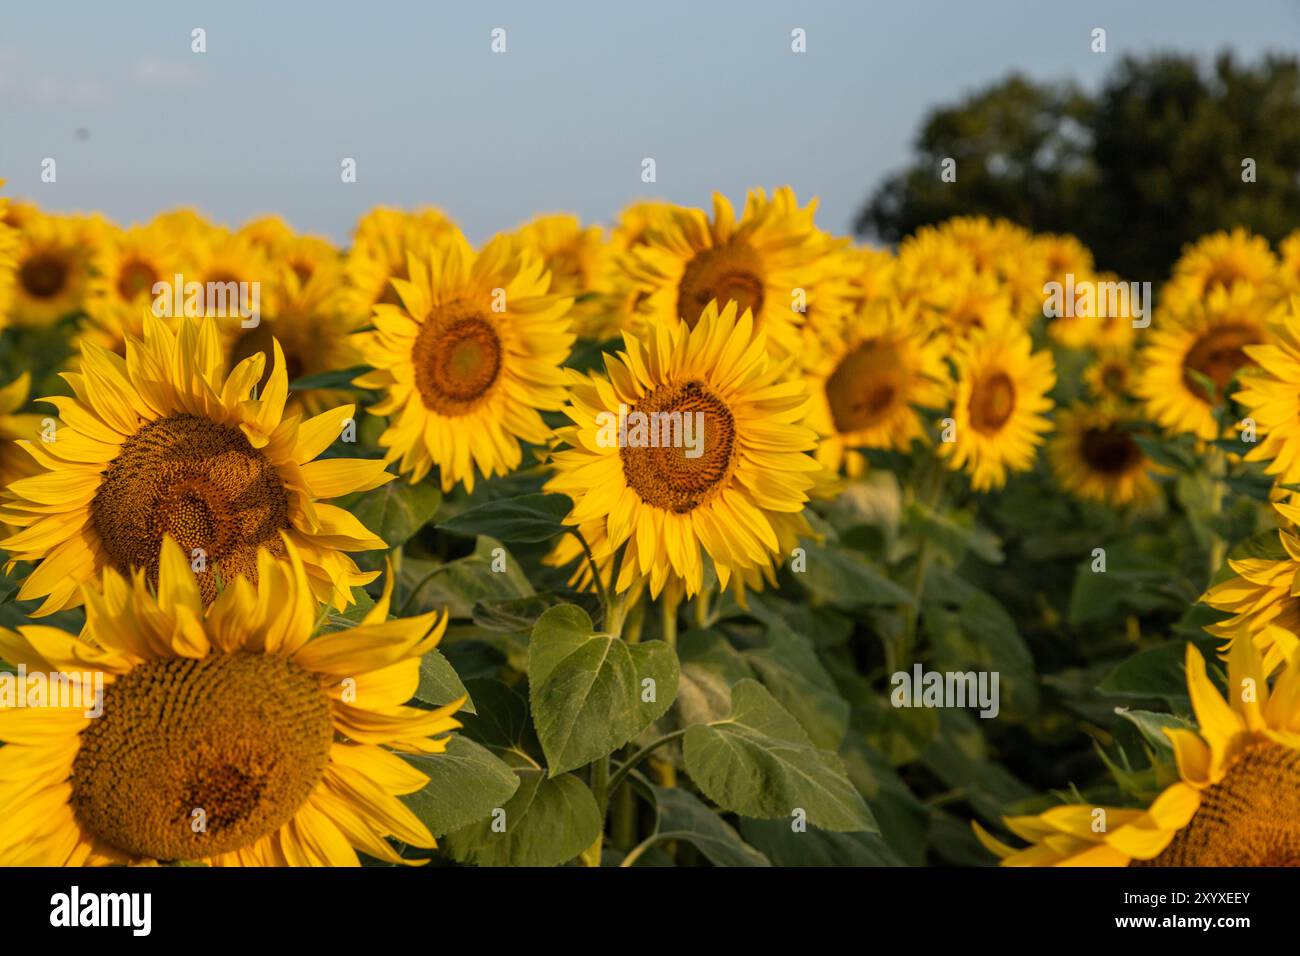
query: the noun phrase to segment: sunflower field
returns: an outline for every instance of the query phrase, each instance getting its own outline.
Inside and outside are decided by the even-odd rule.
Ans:
[[[15,865],[430,866],[1271,865],[1300,863],[1300,378],[1300,231],[1276,248],[1243,230],[1204,236],[1157,282],[1103,274],[1078,240],[969,216],[922,229],[891,249],[861,247],[816,225],[816,205],[783,188],[702,209],[639,201],[606,226],[545,214],[476,248],[439,209],[375,208],[360,219],[345,250],[269,216],[232,230],[183,208],[131,226],[0,199],[0,864]]]

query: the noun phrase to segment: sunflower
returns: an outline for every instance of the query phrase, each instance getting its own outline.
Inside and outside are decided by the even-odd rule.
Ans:
[[[282,415],[288,392],[282,352],[273,342],[274,370],[257,399],[250,395],[266,364],[261,352],[242,361],[226,376],[215,321],[182,320],[178,335],[146,311],[144,340],[128,338],[125,359],[88,342],[82,345],[81,372],[63,374],[75,396],[44,398],[62,417],[55,442],[19,442],[44,470],[8,486],[0,519],[24,529],[0,543],[13,560],[39,562],[21,586],[19,598],[44,598],[38,617],[81,603],[81,587],[110,565],[125,574],[141,567],[156,576],[162,537],[169,532],[193,557],[204,599],[212,601],[222,581],[256,574],[259,547],[283,556],[282,532],[299,550],[317,597],[341,609],[352,603],[351,587],[372,581],[376,573],[362,573],[345,553],[386,547],[349,513],[322,500],[377,487],[392,479],[380,461],[340,458],[312,461],[338,438],[354,409],[347,405],[306,420]]]
[[[177,243],[174,236],[155,224],[106,232],[92,260],[93,275],[89,284],[86,305],[88,323],[82,334],[104,347],[121,354],[128,335],[139,337],[143,332],[142,315],[155,301],[154,287],[159,281],[172,288],[177,274],[186,274],[188,267],[184,246]]]
[[[654,598],[669,584],[693,596],[702,586],[705,555],[713,561],[721,585],[758,586],[804,527],[802,513],[818,464],[807,453],[815,447],[815,433],[799,424],[808,401],[802,380],[785,378],[785,366],[767,360],[765,336],[747,309],[739,318],[734,300],[720,311],[710,303],[695,322],[652,326],[643,337],[624,333],[626,351],[604,356],[607,375],[571,373],[571,400],[566,412],[573,423],[558,434],[569,447],[553,455],[556,472],[545,489],[569,495],[576,504],[565,522],[580,527],[603,522],[610,552],[623,548],[616,588],[621,591],[646,578]],[[687,428],[699,429],[688,442]]]
[[[1188,245],[1175,265],[1172,276],[1161,292],[1161,305],[1177,315],[1187,311],[1217,290],[1231,290],[1239,286],[1254,288],[1268,298],[1277,298],[1278,262],[1266,240],[1239,227],[1231,232],[1216,232]]]
[[[892,295],[896,265],[895,257],[889,250],[870,247],[849,247],[845,252],[855,265],[849,270],[850,299],[851,305],[857,307]]]
[[[824,354],[808,375],[811,404],[806,424],[818,433],[817,460],[830,471],[837,471],[845,464],[850,475],[861,474],[863,463],[856,449],[877,448],[907,451],[914,440],[925,437],[915,406],[937,409],[945,403],[947,378],[941,341],[929,338],[922,329],[914,308],[885,301],[866,306],[846,321],[839,343]]]
[[[87,623],[81,637],[34,625],[0,631],[0,654],[32,672],[74,674],[81,688],[103,687],[93,719],[83,707],[29,707],[0,709],[0,811],[6,822],[0,841],[0,864],[65,866],[192,861],[224,866],[358,866],[357,850],[389,863],[406,863],[387,838],[421,848],[435,847],[432,835],[397,797],[420,790],[429,779],[398,753],[429,755],[445,751],[462,699],[433,711],[406,706],[419,681],[419,659],[439,642],[446,628],[446,615],[387,620],[393,575],[383,596],[355,628],[312,636],[317,607],[303,559],[286,536],[279,556],[260,550],[256,585],[240,578],[207,604],[181,548],[169,535],[163,539],[155,588],[143,570],[126,577],[105,568],[101,590],[86,586]]]
[[[1219,437],[1219,424],[1214,415],[1215,403],[1224,401],[1234,376],[1242,369],[1254,365],[1247,348],[1268,341],[1268,327],[1279,307],[1270,307],[1251,286],[1239,285],[1230,290],[1221,288],[1210,293],[1206,301],[1192,305],[1181,315],[1162,308],[1149,334],[1150,341],[1141,353],[1142,369],[1134,391],[1145,401],[1148,415],[1170,431],[1193,434],[1208,441]],[[1214,386],[1213,397],[1206,385],[1205,378]]]
[[[1300,229],[1289,235],[1279,246],[1280,271],[1281,281],[1286,291],[1292,294],[1300,294]]]
[[[90,278],[90,262],[102,224],[96,220],[71,216],[58,216],[36,212],[24,218],[15,253],[15,277],[9,322],[21,326],[47,326],[82,309]]]
[[[928,299],[933,322],[944,339],[952,344],[959,342],[976,330],[997,328],[1013,321],[1012,303],[1009,293],[993,276],[986,273],[966,272],[937,284]]]
[[[37,474],[40,469],[16,443],[23,439],[30,439],[40,436],[45,422],[44,416],[34,414],[27,414],[20,412],[27,402],[30,389],[30,376],[25,373],[11,383],[0,388],[0,488],[5,488],[14,481]],[[0,523],[0,527],[11,533],[17,529]]]
[[[575,215],[553,214],[537,217],[517,230],[515,234],[521,246],[534,250],[542,259],[551,275],[551,293],[576,298],[571,318],[576,332],[582,338],[600,341],[617,332],[617,310],[613,296],[612,256],[602,228],[594,225],[584,227]]]
[[[1300,506],[1274,500],[1273,506],[1288,527],[1280,529],[1278,558],[1265,555],[1228,559],[1233,576],[1209,588],[1201,599],[1203,603],[1232,615],[1229,619],[1205,629],[1211,633],[1233,641],[1245,629],[1262,655],[1266,671],[1271,672],[1300,648],[1300,596],[1296,595],[1292,584],[1300,573],[1300,537],[1294,525],[1300,520]]]
[[[15,269],[15,252],[17,244],[17,231],[8,224],[7,219],[9,204],[5,197],[0,197],[0,329],[5,325],[12,301]],[[0,178],[0,189],[4,186],[4,180]]]
[[[352,336],[366,321],[343,310],[344,289],[337,254],[328,257],[309,237],[296,237],[280,250],[283,255],[272,264],[275,311],[263,317],[258,325],[246,329],[237,323],[227,324],[224,344],[231,367],[249,356],[260,353],[266,357],[266,369],[257,388],[264,389],[269,378],[274,341],[282,348],[287,376],[291,384],[304,377],[356,367],[363,362]],[[288,408],[308,416],[318,414],[346,400],[348,392],[335,388],[291,391]]]
[[[1200,729],[1165,728],[1177,760],[1178,781],[1167,787],[1146,810],[1063,804],[1038,815],[1005,818],[1007,828],[1032,845],[1019,850],[1004,844],[973,824],[982,844],[1009,866],[1300,866],[1300,684],[1299,662],[1291,660],[1270,688],[1253,643],[1239,640],[1232,645],[1228,665],[1228,698],[1222,697],[1208,675],[1204,659],[1190,643],[1185,656],[1188,691]]]
[[[472,493],[477,469],[484,477],[507,474],[522,461],[520,441],[543,444],[551,434],[538,411],[561,409],[565,396],[562,366],[575,340],[567,318],[573,299],[548,293],[549,276],[535,251],[519,248],[511,236],[498,236],[477,255],[458,231],[449,236],[424,259],[412,255],[409,265],[410,280],[392,279],[400,304],[375,306],[374,330],[354,336],[359,351],[374,370],[355,379],[355,385],[384,391],[384,398],[369,411],[391,418],[378,443],[388,450],[388,461],[400,461],[400,470],[417,483],[437,464],[444,492],[460,481]]]
[[[1246,346],[1243,351],[1258,367],[1241,377],[1242,387],[1233,397],[1245,410],[1246,416],[1255,422],[1261,439],[1244,457],[1249,461],[1267,461],[1266,472],[1277,476],[1278,483],[1287,484],[1300,483],[1300,337],[1295,326],[1300,317],[1300,297],[1292,296],[1285,320],[1270,325],[1270,343]]]
[[[1084,500],[1100,501],[1117,507],[1148,504],[1158,494],[1158,487],[1147,471],[1153,466],[1135,439],[1130,416],[1105,409],[1077,404],[1070,409],[1061,411],[1056,420],[1056,432],[1048,447],[1048,454],[1059,483],[1064,490]]]
[[[952,469],[966,469],[976,492],[1003,486],[1008,471],[1023,471],[1033,468],[1037,447],[1052,424],[1045,416],[1053,404],[1048,394],[1055,384],[1054,365],[1049,351],[1033,352],[1030,336],[1021,325],[1010,323],[1000,327],[974,331],[955,354],[957,378],[951,425],[953,440],[940,442],[938,452]]]
[[[410,212],[378,206],[360,219],[354,234],[354,241],[346,260],[347,291],[343,303],[344,310],[352,315],[369,318],[376,304],[399,305],[399,299],[392,279],[409,280],[408,265],[411,256],[427,260],[436,245],[457,231],[453,223],[441,211],[431,208]]]
[[[241,310],[246,304],[250,311],[256,306],[257,315],[247,317],[259,320],[262,315],[274,314],[276,310],[274,275],[269,258],[262,248],[246,236],[223,229],[210,228],[205,238],[197,244],[191,273],[184,276],[186,287],[192,282],[198,283],[204,293],[198,302],[198,315],[211,315],[217,320],[218,330],[224,335],[235,335],[246,319]],[[227,290],[224,304],[218,292],[222,289]],[[190,304],[187,297],[185,304],[188,310]]]
[[[804,314],[797,309],[799,290],[809,291],[824,277],[826,237],[813,223],[816,200],[800,209],[792,189],[777,189],[770,201],[763,190],[751,190],[739,222],[727,197],[714,194],[712,220],[700,209],[674,208],[659,219],[647,233],[644,242],[629,249],[619,261],[630,283],[640,294],[633,328],[674,324],[681,319],[693,327],[709,302],[716,301],[720,309],[733,300],[741,311],[749,310],[777,356],[798,354]]]
[[[1083,372],[1083,380],[1098,399],[1108,403],[1121,402],[1130,398],[1135,380],[1132,355],[1129,351],[1117,348],[1107,348],[1099,351],[1092,363]]]

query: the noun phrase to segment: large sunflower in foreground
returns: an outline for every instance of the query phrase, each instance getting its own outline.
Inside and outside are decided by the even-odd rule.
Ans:
[[[816,200],[800,209],[792,189],[778,188],[770,200],[763,190],[751,190],[739,221],[729,200],[720,193],[714,195],[712,220],[703,210],[676,207],[653,222],[642,243],[632,246],[619,260],[622,269],[639,294],[635,325],[672,325],[681,320],[693,327],[709,302],[716,301],[719,308],[734,300],[739,310],[753,313],[756,328],[763,331],[775,354],[782,356],[798,354],[804,313],[797,310],[799,289],[806,293],[824,278],[826,237],[813,223]]]
[[[433,711],[406,706],[419,683],[419,659],[439,642],[447,621],[435,613],[387,621],[391,586],[356,628],[313,636],[318,607],[303,562],[287,537],[278,557],[259,551],[257,585],[237,577],[206,607],[187,556],[169,536],[163,542],[155,588],[142,570],[126,578],[106,568],[101,589],[86,587],[87,623],[81,638],[42,625],[0,631],[0,656],[32,673],[63,673],[88,691],[102,681],[101,714],[89,705],[0,708],[0,864],[61,866],[194,861],[226,866],[358,865],[357,850],[389,863],[405,862],[387,838],[426,849],[436,845],[428,829],[396,798],[423,788],[428,778],[396,753],[437,754],[445,749],[461,700]]]
[[[1006,827],[1031,845],[1020,850],[1003,843],[973,824],[982,843],[1008,866],[1300,866],[1300,666],[1291,659],[1270,688],[1253,644],[1248,640],[1233,642],[1228,669],[1228,699],[1221,696],[1207,674],[1204,660],[1192,644],[1186,648],[1187,687],[1200,730],[1165,728],[1173,747],[1180,779],[1165,789],[1146,810],[1064,804],[1037,815],[1005,818]]]
[[[520,440],[542,445],[551,434],[538,411],[562,408],[565,396],[562,366],[575,339],[567,320],[573,298],[548,294],[550,278],[536,252],[518,248],[513,238],[500,235],[477,254],[459,232],[448,237],[423,260],[412,255],[409,267],[410,280],[392,279],[400,305],[375,305],[374,330],[354,336],[357,347],[374,370],[355,379],[357,386],[382,390],[385,396],[368,411],[391,418],[378,442],[416,483],[437,464],[444,492],[460,481],[472,493],[476,469],[485,477],[509,473],[522,461]]]
[[[1029,333],[1018,324],[1010,323],[1001,327],[974,331],[956,352],[957,381],[952,412],[951,439],[939,442],[938,451],[952,469],[966,469],[974,491],[985,491],[1004,485],[1008,471],[1024,471],[1033,468],[1037,448],[1052,423],[1044,416],[1054,405],[1048,394],[1056,382],[1052,355],[1045,350],[1034,353]]]
[[[24,326],[48,326],[82,308],[90,277],[90,258],[97,242],[101,224],[94,220],[79,217],[49,215],[37,211],[24,218],[15,253],[15,274],[9,324]]]
[[[256,575],[259,548],[283,557],[282,534],[297,546],[317,597],[341,609],[352,603],[351,587],[372,581],[376,573],[361,573],[345,552],[385,548],[352,514],[322,500],[381,486],[392,478],[381,461],[341,458],[312,461],[338,439],[354,408],[346,405],[307,420],[282,416],[288,392],[282,352],[274,344],[275,366],[264,389],[252,398],[266,361],[261,353],[243,360],[227,376],[214,320],[182,321],[178,335],[146,312],[144,340],[128,339],[125,359],[88,342],[83,345],[80,373],[63,373],[75,396],[43,399],[57,408],[62,421],[53,442],[19,442],[42,467],[42,474],[12,482],[5,493],[0,520],[23,529],[0,543],[12,560],[38,562],[19,590],[20,599],[45,598],[37,617],[81,603],[81,589],[108,565],[125,574],[141,567],[155,577],[163,535],[170,534],[192,556],[205,600],[212,601],[221,582]]]
[[[1059,413],[1056,419],[1056,431],[1048,446],[1048,455],[1061,488],[1082,499],[1103,502],[1113,506],[1144,505],[1156,497],[1159,488],[1148,472],[1153,466],[1135,439],[1130,416],[1102,407],[1090,407],[1080,404]]]
[[[735,579],[755,587],[794,542],[818,464],[808,453],[815,447],[815,433],[799,424],[808,403],[803,381],[784,377],[784,367],[767,360],[765,337],[748,311],[739,316],[734,301],[720,311],[710,304],[692,326],[684,321],[650,328],[643,339],[625,332],[625,351],[605,356],[606,375],[572,373],[571,403],[566,411],[573,423],[558,434],[569,447],[553,455],[556,473],[545,488],[571,496],[576,505],[565,521],[580,527],[597,520],[604,524],[610,552],[625,548],[616,586],[621,592],[643,577],[656,597],[669,582],[693,596],[702,585],[705,556],[712,559],[722,586]],[[627,421],[626,440],[620,433],[620,419]]]
[[[1181,317],[1162,309],[1161,322],[1149,332],[1150,342],[1141,352],[1142,370],[1134,391],[1145,401],[1148,415],[1163,426],[1176,433],[1190,433],[1209,441],[1219,437],[1219,424],[1214,415],[1215,404],[1223,403],[1234,376],[1242,369],[1254,365],[1248,348],[1268,341],[1268,329],[1278,313],[1249,286],[1238,286],[1230,291],[1222,288],[1210,294],[1206,301],[1191,305]],[[1213,385],[1212,394],[1204,379]]]
[[[1220,623],[1205,628],[1211,633],[1229,640],[1237,640],[1242,633],[1248,633],[1263,657],[1265,669],[1270,673],[1300,648],[1300,599],[1293,585],[1300,573],[1300,537],[1295,524],[1300,521],[1300,506],[1275,500],[1272,505],[1287,526],[1278,531],[1280,549],[1275,557],[1260,555],[1228,559],[1228,565],[1235,574],[1208,589],[1200,601],[1234,616]]]
[[[925,433],[915,407],[938,409],[945,403],[947,375],[940,341],[929,338],[920,325],[914,307],[879,301],[865,307],[845,321],[841,336],[836,343],[828,343],[816,366],[807,373],[812,400],[807,423],[820,435],[816,457],[829,471],[837,471],[845,464],[850,475],[861,473],[864,464],[856,449],[875,448],[905,451]]]

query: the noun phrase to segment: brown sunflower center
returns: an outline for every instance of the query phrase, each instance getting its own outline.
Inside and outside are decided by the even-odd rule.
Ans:
[[[451,416],[458,416],[470,411],[490,390],[500,374],[503,356],[502,342],[493,324],[478,311],[456,303],[440,308],[423,323],[412,350],[416,385],[427,409]]]
[[[1201,804],[1189,824],[1177,833],[1166,849],[1151,861],[1134,861],[1134,865],[1187,867],[1202,866],[1300,866],[1300,752],[1267,742],[1250,748],[1230,766],[1223,780],[1203,791]]]
[[[1105,388],[1113,392],[1120,392],[1124,390],[1127,380],[1127,371],[1125,367],[1115,364],[1110,364],[1105,367],[1102,373],[1101,379]]]
[[[138,296],[151,291],[153,286],[158,280],[157,274],[150,264],[140,260],[129,260],[120,267],[116,288],[121,299],[125,301],[132,301]]]
[[[826,394],[836,430],[841,433],[857,432],[879,424],[900,402],[903,390],[900,375],[900,355],[893,345],[877,338],[864,342],[846,355],[827,379]]]
[[[1005,372],[996,372],[977,382],[972,390],[969,409],[972,428],[983,433],[996,433],[1008,420],[1014,412],[1016,396],[1016,389],[1010,377]]]
[[[196,577],[206,603],[216,598],[219,577],[226,582],[237,574],[255,582],[257,549],[266,548],[278,555],[284,552],[279,532],[290,527],[288,496],[274,465],[237,428],[194,415],[179,414],[150,423],[128,439],[105,471],[90,508],[95,529],[114,566],[121,572],[144,567],[155,580],[162,538],[169,533],[189,557],[200,559]]]
[[[1205,402],[1209,400],[1209,395],[1203,384],[1192,375],[1193,371],[1205,376],[1214,383],[1218,398],[1224,398],[1224,393],[1235,372],[1252,362],[1243,350],[1245,346],[1259,343],[1261,339],[1258,329],[1251,325],[1243,324],[1226,324],[1210,330],[1199,338],[1188,352],[1183,363],[1183,381],[1188,390]]]
[[[1108,427],[1090,428],[1084,430],[1080,444],[1080,455],[1092,470],[1108,475],[1122,475],[1140,466],[1144,458],[1140,447],[1129,432],[1113,425]]]
[[[246,848],[289,821],[316,787],[327,764],[333,737],[330,703],[317,677],[289,660],[267,655],[241,653],[149,661],[105,687],[102,714],[83,730],[72,774],[72,806],[78,822],[96,837],[122,852],[158,860],[190,860]]]
[[[738,451],[734,418],[727,404],[700,381],[661,386],[644,397],[628,414],[628,440],[620,450],[625,480],[644,503],[677,513],[688,513],[711,498],[725,483],[733,471]]]
[[[710,301],[716,300],[720,312],[731,301],[737,302],[737,315],[749,308],[757,319],[764,305],[764,280],[759,255],[745,243],[732,243],[698,252],[686,266],[678,288],[678,316],[694,329],[703,310]]]
[[[69,276],[69,267],[64,258],[52,252],[36,254],[25,260],[19,269],[19,281],[25,292],[33,298],[44,299],[54,298],[64,290]]]

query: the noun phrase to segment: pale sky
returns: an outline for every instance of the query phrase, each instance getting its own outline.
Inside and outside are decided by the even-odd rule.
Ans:
[[[1290,0],[1169,0],[1069,2],[870,0],[655,0],[651,2],[314,2],[6,2],[0,5],[0,177],[9,179],[6,195],[33,199],[56,211],[99,210],[124,223],[179,205],[192,205],[230,225],[265,212],[278,212],[299,229],[345,240],[356,217],[375,203],[441,206],[478,242],[539,212],[567,210],[593,221],[609,221],[625,203],[642,196],[706,206],[714,188],[739,199],[750,186],[793,185],[799,197],[820,196],[819,224],[845,233],[864,198],[883,176],[903,165],[924,112],[1018,69],[1036,79],[1075,79],[1091,87],[1127,52],[1178,51],[1208,56],[1225,47],[1250,60],[1268,51],[1293,52],[1300,37],[1300,4]],[[358,183],[340,182],[342,158],[357,159]],[[1090,52],[1090,31],[1107,29],[1108,53]],[[58,182],[39,181],[44,157],[57,159]],[[192,28],[207,30],[207,53],[191,53]],[[806,30],[807,53],[791,53],[791,29]],[[505,28],[507,53],[491,53],[491,30]],[[657,183],[640,182],[644,157],[656,159]]]

